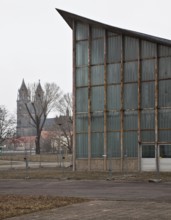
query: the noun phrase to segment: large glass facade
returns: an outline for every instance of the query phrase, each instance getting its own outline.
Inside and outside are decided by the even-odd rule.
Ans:
[[[139,145],[147,144],[143,149],[143,157],[150,157],[154,155],[153,146],[156,142],[160,144],[165,143],[171,143],[171,61],[171,48],[137,38],[120,35],[107,30],[84,23],[76,22],[75,29],[75,69],[76,107],[75,111],[76,117],[76,158],[88,158],[88,153],[90,158],[103,158],[104,153],[115,158],[119,158],[125,155],[130,158],[138,158]],[[163,144],[159,151],[170,156],[170,149]],[[88,148],[91,149],[89,153]]]

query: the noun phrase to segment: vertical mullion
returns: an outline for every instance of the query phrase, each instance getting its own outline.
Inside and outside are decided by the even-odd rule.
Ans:
[[[141,168],[141,162],[140,157],[141,157],[140,153],[141,139],[141,41],[139,38],[138,51],[138,147],[137,145],[138,149],[138,170],[142,169]]]
[[[76,27],[75,20],[73,20],[73,30],[72,35],[73,43],[72,47],[73,47],[72,53],[73,51],[73,87],[72,89],[73,93],[72,97],[73,101],[73,171],[77,170],[76,169]]]
[[[124,37],[122,34],[121,47],[121,64],[120,68],[121,78],[121,102],[120,115],[121,121],[120,119],[121,127],[120,133],[121,153],[121,171],[123,171],[123,131],[124,109]]]
[[[88,43],[88,169],[90,172],[91,168],[91,28],[89,24],[89,28]]]
[[[105,29],[104,44],[104,154],[105,156],[106,155],[105,157],[104,155],[104,171],[105,170],[107,169],[107,32]]]
[[[159,72],[158,68],[158,64],[159,66],[158,61],[159,63],[158,58],[159,60],[158,55],[158,44],[156,44],[156,49],[155,64],[155,143],[156,159],[156,170],[158,174],[159,172],[159,157],[158,153],[159,155],[158,148],[158,70]]]

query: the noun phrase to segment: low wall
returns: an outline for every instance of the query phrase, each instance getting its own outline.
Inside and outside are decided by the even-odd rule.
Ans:
[[[106,162],[107,164],[107,168],[108,169],[104,170],[104,159],[96,158],[92,158],[90,162],[90,169],[88,166],[88,159],[76,159],[75,164],[76,170],[82,170],[103,171],[107,171],[110,169],[114,172],[119,172],[123,171],[128,172],[138,172],[139,170],[138,162],[138,158],[125,158],[122,163],[121,158],[117,158],[113,159],[114,158],[109,159],[108,158]]]

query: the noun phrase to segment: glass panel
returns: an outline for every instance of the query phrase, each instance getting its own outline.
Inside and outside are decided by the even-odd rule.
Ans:
[[[88,88],[77,88],[76,91],[76,112],[88,112]]]
[[[91,131],[99,131],[103,132],[104,128],[104,114],[100,112],[96,112],[98,113],[92,113],[91,118]]]
[[[93,27],[92,30],[92,38],[103,37],[104,37],[105,31],[105,29]]]
[[[97,39],[99,40],[94,40],[92,41],[91,50],[91,64],[103,64],[104,62],[104,40],[102,39]]]
[[[81,42],[77,42],[76,45],[76,66],[79,66],[88,65],[88,42],[86,41],[79,41]]]
[[[137,132],[132,131],[130,132],[124,132],[124,155],[127,155],[127,157],[137,157],[138,155],[138,139]]]
[[[163,57],[165,58],[160,58],[159,61],[159,79],[162,79],[171,78],[171,57]]]
[[[141,77],[142,81],[153,80],[154,80],[155,76],[155,61],[154,59],[152,60],[142,60],[141,65],[142,76]]]
[[[77,22],[76,25],[76,40],[79,40],[88,39],[88,31],[89,33],[88,29],[88,25],[86,24],[81,23]]]
[[[159,141],[162,142],[171,142],[171,130],[159,130]]]
[[[137,151],[138,143],[138,139],[137,132],[133,131],[129,131],[131,132],[124,132],[124,141],[123,139],[124,145],[124,155],[126,155],[128,157],[137,157],[138,155],[138,149]]]
[[[155,86],[154,82],[144,82],[143,84],[142,82],[141,91],[142,89],[141,94],[142,94],[141,97],[141,107],[144,108],[154,108],[155,102]]]
[[[141,129],[154,129],[155,127],[155,113],[152,109],[151,111],[149,110],[145,111],[141,111]]]
[[[141,48],[141,58],[155,58],[156,52],[156,44],[154,43],[152,43],[148,41],[142,41]]]
[[[138,103],[138,88],[137,83],[133,84],[124,84],[124,108],[127,109],[137,109]]]
[[[88,158],[88,134],[76,134],[76,158]]]
[[[134,82],[138,80],[138,63],[136,62],[127,62],[126,64],[125,62],[124,69],[124,82]]]
[[[120,103],[121,99],[120,92],[120,85],[110,85],[112,86],[108,86],[107,89],[107,109],[109,110],[114,109],[119,110],[120,108]]]
[[[102,158],[104,154],[104,134],[102,133],[92,133],[91,138],[91,156],[94,157],[98,157]]]
[[[159,81],[159,107],[171,107],[171,80],[162,80],[164,81]]]
[[[138,115],[137,111],[128,111],[126,112],[125,110],[124,115],[124,130],[137,130],[138,126]]]
[[[108,130],[111,130],[109,131],[114,130],[120,130],[120,122],[121,124],[120,119],[120,112],[108,112],[107,117],[107,123],[108,127],[107,125]]]
[[[76,115],[76,131],[77,133],[84,132],[88,132],[88,115],[86,114],[80,114]]]
[[[114,35],[115,36],[119,34],[112,32],[110,32],[108,30],[107,35],[109,36],[113,36]]]
[[[111,132],[107,134],[107,144],[108,148],[107,149],[107,153],[108,157],[119,157],[121,156],[120,147],[120,132]]]
[[[159,128],[161,129],[165,128],[166,129],[171,129],[171,109],[167,109],[163,110],[159,110]]]
[[[159,48],[159,56],[171,56],[171,47],[164,46],[160,45]]]
[[[110,64],[108,65],[107,66],[107,83],[109,84],[116,83],[120,83],[120,64]]]
[[[107,49],[107,62],[110,63],[115,62],[119,62],[121,59],[121,37],[119,36],[116,36],[108,38]]]
[[[103,111],[104,109],[104,87],[102,86],[98,86],[100,87],[92,87],[91,92],[91,105],[92,111]]]
[[[141,131],[141,141],[144,142],[154,142],[155,140],[155,131],[153,130],[149,130],[151,131],[148,130],[146,131]]]
[[[138,39],[133,38],[129,37],[125,37],[125,45],[124,50],[125,48],[124,52],[125,56],[125,60],[134,60],[138,59]]]
[[[76,86],[84,86],[88,85],[88,67],[85,67],[81,68],[76,68]]]
[[[142,145],[142,158],[155,158],[155,146],[153,145]]]
[[[160,145],[160,157],[163,158],[171,158],[171,145]]]
[[[91,85],[95,85],[104,84],[104,65],[99,65],[101,66],[92,66],[91,69]]]

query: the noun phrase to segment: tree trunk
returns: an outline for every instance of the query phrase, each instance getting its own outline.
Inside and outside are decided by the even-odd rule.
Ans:
[[[36,150],[36,154],[40,154],[40,136],[37,136],[35,140]]]

